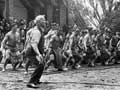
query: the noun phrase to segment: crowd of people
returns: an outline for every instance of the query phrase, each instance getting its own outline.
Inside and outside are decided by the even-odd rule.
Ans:
[[[7,22],[3,19],[0,23],[1,45],[2,59],[0,60],[4,62],[3,70],[1,71],[6,71],[6,67],[8,63],[11,63],[13,67],[13,70],[15,70],[18,64],[20,68],[25,62],[25,75],[26,73],[27,75],[29,66],[33,65],[37,65],[38,67],[32,75],[30,82],[33,82],[36,76],[34,76],[38,74],[41,75],[37,78],[40,78],[43,70],[47,70],[48,69],[50,65],[55,65],[54,66],[58,71],[62,71],[72,69],[79,69],[84,63],[84,65],[88,65],[88,67],[94,67],[98,64],[96,63],[101,63],[101,65],[107,65],[116,64],[120,62],[120,33],[118,32],[113,32],[108,28],[104,28],[104,30],[94,29],[92,27],[88,27],[83,29],[80,29],[76,24],[72,27],[67,27],[66,25],[61,28],[59,24],[55,23],[50,23],[42,18],[37,18],[29,23],[27,26],[25,20],[20,20],[19,22],[15,19],[11,21]],[[42,62],[42,65],[40,62],[39,66],[37,61]],[[38,83],[40,81],[34,81]],[[40,34],[39,32],[38,30],[40,30]]]

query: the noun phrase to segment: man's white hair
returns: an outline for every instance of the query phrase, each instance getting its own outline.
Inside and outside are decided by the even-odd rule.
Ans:
[[[35,17],[34,23],[38,23],[37,22],[45,19],[45,15],[39,15]]]

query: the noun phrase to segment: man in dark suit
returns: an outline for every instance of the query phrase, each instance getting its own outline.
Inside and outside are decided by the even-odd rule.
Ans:
[[[36,17],[34,21],[36,25],[36,26],[31,29],[30,28],[29,35],[29,39],[28,44],[24,50],[23,52],[25,52],[25,55],[29,58],[27,59],[31,59],[31,61],[35,61],[36,62],[36,66],[37,66],[33,73],[32,74],[29,81],[27,85],[27,87],[31,88],[35,88],[39,87],[36,85],[40,84],[40,81],[39,81],[43,72],[44,68],[43,58],[44,44],[44,39],[43,41],[44,37],[44,33],[45,29],[44,29],[46,25],[46,21],[44,15],[40,15]]]

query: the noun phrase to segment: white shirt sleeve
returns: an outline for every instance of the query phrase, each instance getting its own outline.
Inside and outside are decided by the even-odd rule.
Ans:
[[[30,39],[31,43],[37,43],[38,44],[40,40],[41,36],[41,33],[37,30],[35,30],[31,32],[31,41]]]

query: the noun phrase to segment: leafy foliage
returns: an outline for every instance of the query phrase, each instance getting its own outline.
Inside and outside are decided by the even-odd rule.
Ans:
[[[74,12],[79,12],[81,16],[81,17],[87,25],[94,27],[98,29],[104,29],[105,27],[110,28],[110,29],[115,31],[116,30],[118,31],[120,27],[120,4],[119,0],[64,0],[64,1],[68,2],[68,6],[66,6],[70,9],[69,11],[73,12],[74,15],[76,13]],[[77,9],[77,11],[74,10]]]

